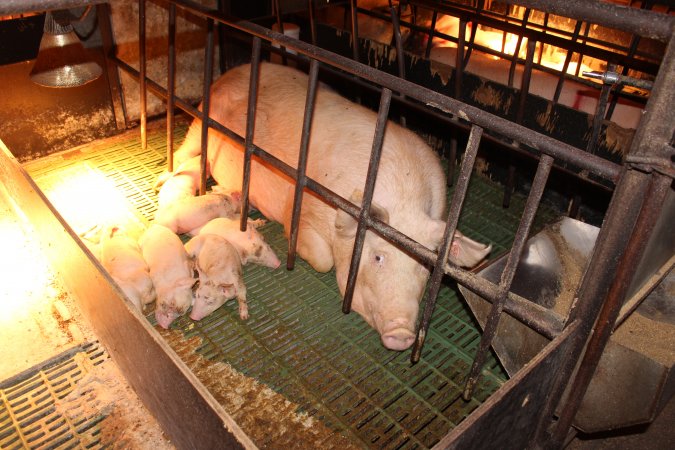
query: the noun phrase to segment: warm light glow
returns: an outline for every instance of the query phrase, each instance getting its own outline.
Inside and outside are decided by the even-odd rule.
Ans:
[[[488,31],[479,26],[475,34],[474,42],[490,49],[510,55],[514,54],[518,40],[518,36],[507,32],[504,38],[504,33],[499,31]],[[544,45],[544,50],[541,56],[540,64],[558,71],[562,71],[565,58],[565,52],[555,47]],[[459,24],[459,19],[452,16],[441,16],[436,23],[436,31],[458,38]],[[437,37],[433,37],[433,43],[434,47],[457,47],[456,43]],[[518,57],[524,59],[526,56],[528,39],[523,37],[519,48]],[[577,62],[571,62],[568,66],[567,73],[573,75],[577,73]],[[592,70],[590,66],[582,63],[579,73]],[[469,24],[466,29],[465,34],[467,42],[470,36],[471,25]],[[538,54],[541,50],[538,45],[535,56],[535,61],[539,62]],[[486,56],[494,60],[498,60],[501,58],[493,54]]]

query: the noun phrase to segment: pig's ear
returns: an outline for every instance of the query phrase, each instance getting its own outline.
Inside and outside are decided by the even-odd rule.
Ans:
[[[338,210],[335,222],[336,231],[340,237],[346,238],[355,236],[357,227],[357,221],[350,215],[344,211]],[[387,210],[372,201],[370,210],[371,216],[387,224],[389,220],[389,215]],[[363,198],[363,192],[359,190],[354,190],[349,200],[356,205],[361,205]]]
[[[462,267],[466,267],[470,268],[475,266],[488,256],[492,249],[491,245],[487,245],[473,240],[465,236],[458,230],[456,230],[451,246],[449,257],[448,257],[450,261]]]

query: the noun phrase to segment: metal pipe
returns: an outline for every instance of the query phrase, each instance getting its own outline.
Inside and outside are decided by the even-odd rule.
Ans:
[[[199,194],[204,195],[206,191],[207,167],[208,137],[208,130],[209,128],[207,119],[210,115],[210,102],[213,67],[214,27],[214,20],[209,18],[207,21],[207,36],[204,59],[205,63],[203,81],[202,120],[201,137],[200,179]]]
[[[104,3],[108,3],[110,0],[3,0],[0,4],[0,15],[8,15],[33,12],[38,12],[68,9],[79,7]]]
[[[243,170],[240,230],[245,231],[247,227],[247,221],[249,210],[249,197],[251,173],[251,162],[255,147],[254,142],[254,134],[257,98],[258,96],[261,44],[261,39],[254,36],[252,44],[252,51],[247,110],[247,116],[244,146],[245,148]]]
[[[139,0],[139,69],[140,78],[139,89],[140,99],[139,97],[140,119],[141,147],[144,151],[147,147],[147,90],[146,86],[147,74],[146,47],[145,49],[146,37],[146,4],[145,0]]]
[[[353,57],[353,61],[360,61],[359,50],[358,25],[358,16],[357,9],[356,0],[350,0],[351,24],[352,31]]]
[[[504,0],[504,3],[519,5],[545,12],[604,25],[613,28],[666,42],[670,38],[675,20],[672,16],[656,12],[598,1],[574,0],[559,1],[555,0]]]
[[[298,234],[303,194],[307,179],[305,174],[307,162],[309,142],[318,81],[319,62],[315,60],[311,60],[309,74],[309,83],[306,100],[298,162],[296,172],[296,181],[292,213],[287,260],[287,269],[292,270],[295,264]]]
[[[175,47],[176,25],[176,6],[172,2],[169,6],[168,41],[168,55],[167,98],[167,169],[170,173],[174,171],[173,157],[174,137],[174,122],[175,84],[175,73],[176,67],[175,63],[176,51]]]
[[[435,29],[438,13],[436,10],[433,10],[431,24],[428,32],[427,43],[425,51],[425,59],[429,59],[432,46],[433,42],[433,36]]]
[[[591,154],[594,154],[598,141],[599,136],[602,126],[611,88],[611,85],[607,84],[603,84],[593,120],[592,131],[591,136],[588,141],[586,151]],[[611,63],[607,66],[610,71],[614,71],[616,66]]]
[[[432,314],[434,310],[442,279],[445,273],[444,269],[450,250],[463,204],[468,190],[468,186],[483,132],[482,128],[473,126],[470,133],[458,179],[458,183],[453,195],[443,237],[439,249],[432,274],[426,300],[424,304],[421,321],[417,327],[416,338],[412,349],[411,358],[411,363],[417,363],[420,359],[423,346],[430,324]]]
[[[405,67],[405,55],[403,49],[399,19],[400,9],[398,13],[393,6],[390,6],[390,10],[393,28],[397,56],[398,74],[400,78],[404,79],[406,78]],[[403,127],[406,127],[406,120],[405,115],[401,114],[400,118],[400,122]],[[405,99],[405,95],[400,94],[401,99]]]
[[[508,84],[509,87],[513,87],[513,82],[515,74],[515,70],[516,64],[519,59],[520,48],[522,44],[523,36],[523,31],[527,29],[527,25],[529,18],[531,10],[527,8],[524,13],[521,26],[521,31],[516,35],[518,36],[514,52],[512,56],[511,63],[509,71]],[[506,32],[504,32],[504,40],[506,37]],[[533,39],[528,39],[528,42],[532,40]]]
[[[518,264],[524,248],[547,182],[554,161],[551,157],[544,155],[540,161],[525,205],[523,214],[504,268],[499,285],[501,296],[493,303],[485,324],[479,347],[468,376],[463,394],[464,401],[470,400],[475,386],[479,378],[489,350],[497,330],[507,296],[514,278]]]
[[[343,301],[342,310],[345,314],[350,312],[352,300],[366,232],[370,224],[370,211],[377,175],[391,99],[392,92],[388,89],[383,89],[379,106],[372,149],[366,179],[356,233],[345,292]]]

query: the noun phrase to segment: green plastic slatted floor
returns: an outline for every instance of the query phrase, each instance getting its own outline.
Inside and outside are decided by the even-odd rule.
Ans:
[[[507,376],[493,357],[489,359],[472,401],[461,400],[463,383],[480,340],[478,327],[468,308],[450,284],[442,289],[420,362],[412,366],[409,361],[410,352],[393,352],[382,348],[378,334],[355,313],[343,315],[334,273],[318,274],[300,259],[292,271],[247,265],[245,271],[250,317],[245,323],[239,319],[236,302],[230,301],[210,316],[197,323],[184,316],[173,324],[188,336],[200,335],[204,342],[198,351],[211,360],[227,362],[240,371],[266,384],[332,428],[351,436],[355,442],[371,448],[425,448],[433,445],[503,384]],[[149,128],[148,149],[141,149],[137,132],[77,154],[77,159],[106,174],[146,219],[151,221],[156,209],[156,197],[152,189],[156,175],[162,171],[165,151],[164,126]],[[516,230],[525,199],[516,194],[509,209],[501,208],[501,188],[486,179],[474,177],[460,222],[461,230],[470,237],[494,244],[493,256],[508,248]],[[280,225],[268,222],[261,231],[283,261],[287,252],[287,243]],[[39,185],[41,177],[74,161],[71,156],[27,166]],[[553,219],[552,211],[547,210],[539,214],[536,228]],[[180,142],[186,129],[183,125],[177,132],[176,142]]]

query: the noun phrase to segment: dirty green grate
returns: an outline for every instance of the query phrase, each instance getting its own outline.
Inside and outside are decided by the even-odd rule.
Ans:
[[[489,359],[471,402],[461,400],[463,384],[480,340],[479,327],[453,284],[449,283],[442,288],[420,362],[412,366],[409,361],[410,352],[392,352],[383,348],[377,333],[356,314],[342,315],[334,273],[317,274],[301,259],[293,271],[247,266],[244,272],[248,292],[250,319],[244,322],[239,319],[236,302],[230,301],[210,316],[197,323],[184,316],[172,325],[188,336],[198,336],[203,340],[199,352],[213,361],[225,361],[241,372],[266,384],[330,427],[347,435],[366,448],[430,448],[502,385],[507,376],[493,357]],[[63,167],[73,163],[75,157],[102,172],[115,184],[146,219],[151,220],[156,209],[156,196],[152,189],[156,175],[162,171],[165,150],[164,127],[150,127],[148,149],[142,150],[136,133],[129,134],[96,148],[60,160]],[[510,247],[525,202],[522,196],[514,195],[510,209],[501,208],[501,187],[481,177],[473,177],[460,221],[461,231],[473,238],[493,243],[493,256]],[[281,225],[270,223],[260,229],[282,260],[287,255],[287,243]],[[28,169],[37,182],[57,165],[51,161]],[[541,207],[535,229],[555,218],[551,209]],[[184,136],[185,124],[177,132],[176,143]]]
[[[0,447],[4,450],[17,449],[44,449],[101,448],[99,423],[106,417],[102,414],[71,419],[56,408],[56,403],[67,396],[87,373],[89,364],[96,366],[108,359],[107,354],[98,343],[87,343],[55,358],[41,368],[27,372],[4,382],[0,387]],[[82,355],[90,362],[83,363],[83,359],[75,356]],[[92,397],[91,402],[97,402],[96,398]]]

